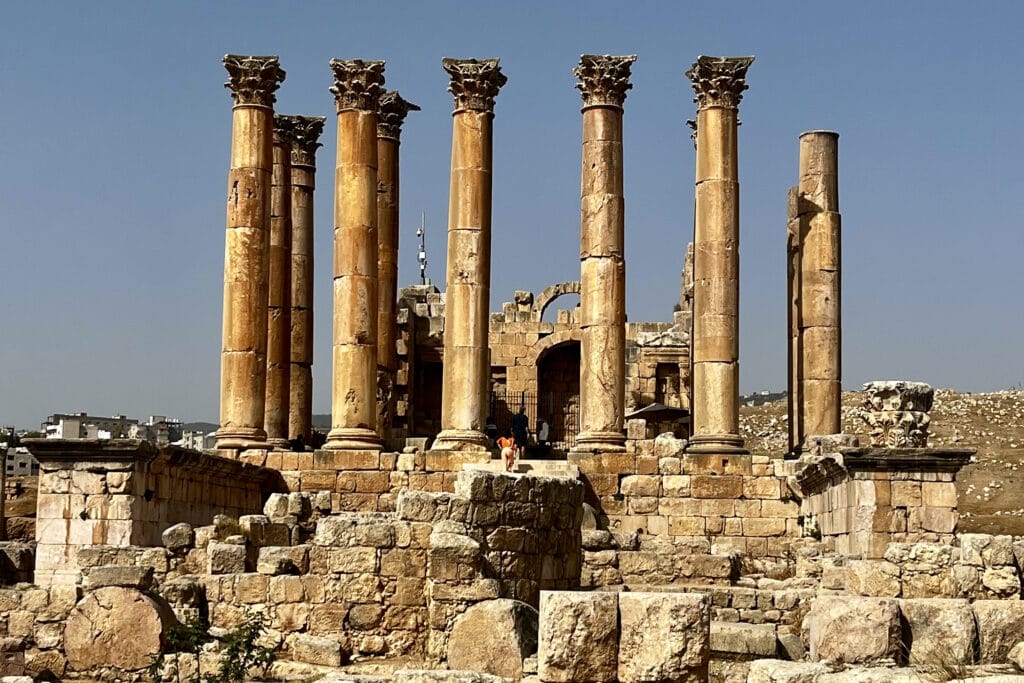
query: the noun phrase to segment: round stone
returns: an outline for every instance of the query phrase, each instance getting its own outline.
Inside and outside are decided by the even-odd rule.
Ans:
[[[164,625],[162,611],[155,602],[140,591],[132,588],[110,586],[99,589],[88,594],[75,606],[67,620],[64,633],[65,650],[70,667],[81,672],[111,666],[130,671],[147,668],[161,653],[161,636]]]

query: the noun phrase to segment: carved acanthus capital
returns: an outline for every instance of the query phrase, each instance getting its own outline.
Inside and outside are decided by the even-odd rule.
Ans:
[[[573,68],[573,75],[580,79],[575,88],[580,89],[585,107],[598,106],[612,106],[621,108],[626,98],[627,91],[633,87],[629,80],[632,64],[636,59],[636,55],[617,56],[585,54],[581,56],[579,65]]]
[[[717,57],[699,56],[697,60],[685,74],[691,80],[696,96],[694,101],[698,106],[698,110],[710,107],[719,107],[737,110],[742,97],[742,92],[748,88],[745,78],[748,69],[755,57]]]
[[[229,74],[229,79],[224,85],[231,90],[233,100],[236,105],[256,105],[272,107],[276,100],[275,92],[285,78],[285,71],[280,68],[278,56],[259,56],[225,55],[222,61]]]
[[[864,385],[866,396],[863,406],[856,413],[871,429],[870,435],[871,445],[891,448],[912,447],[923,448],[927,446],[930,417],[928,413],[932,406],[934,393],[930,385],[919,382],[895,381],[871,381]]]
[[[300,165],[315,166],[315,160],[316,150],[322,146],[318,141],[324,129],[325,117],[314,117],[293,115],[283,116],[275,116],[275,130],[278,120],[286,120],[290,127],[291,155],[291,165]]]
[[[493,112],[494,100],[502,86],[507,82],[507,78],[501,71],[498,59],[463,59],[443,58],[442,63],[443,68],[451,77],[448,89],[454,96],[455,111],[466,110]]]
[[[377,137],[388,138],[396,140],[400,139],[402,125],[409,111],[421,111],[420,107],[402,98],[397,91],[385,91],[379,101],[379,115],[377,129]]]
[[[329,91],[334,94],[337,110],[355,109],[376,111],[384,82],[384,61],[347,60],[331,59],[330,65],[334,78],[334,84]]]
[[[294,127],[292,117],[275,114],[274,117],[273,144],[278,145],[285,145],[289,147],[293,144],[294,134]]]

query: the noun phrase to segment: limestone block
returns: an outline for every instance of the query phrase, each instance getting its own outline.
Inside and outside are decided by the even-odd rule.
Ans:
[[[665,458],[681,458],[687,443],[685,439],[676,438],[672,433],[663,433],[655,437],[654,442],[654,456],[660,459]]]
[[[229,574],[245,572],[246,550],[245,546],[215,541],[211,541],[207,547],[207,574]]]
[[[519,680],[523,675],[523,659],[536,653],[538,634],[538,611],[525,603],[508,599],[490,600],[473,605],[455,621],[448,643],[447,658],[449,668],[476,671]],[[486,633],[486,647],[481,647],[481,637]]]
[[[875,597],[890,597],[895,598],[901,596],[900,566],[884,560],[852,560],[847,563],[845,584],[848,591],[856,595]]]
[[[538,659],[538,677],[545,683],[574,683],[578,681],[597,683],[610,683],[617,680],[619,639],[618,596],[613,593],[586,593],[541,591],[540,604]]]
[[[719,653],[723,653],[772,657],[776,654],[777,648],[776,630],[774,624],[756,624],[732,623],[715,621],[710,624],[710,650]]]
[[[195,536],[191,525],[183,522],[169,527],[160,535],[164,546],[172,552],[181,552],[185,551],[194,544]]]
[[[479,543],[470,537],[452,533],[440,532],[435,530],[430,536],[427,570],[428,576],[435,579],[450,580],[473,578],[473,574],[481,561],[481,551]]]
[[[661,477],[654,475],[629,475],[622,478],[620,487],[621,493],[628,496],[636,496],[657,497],[660,493]]]
[[[1021,640],[1012,648],[1008,654],[1008,661],[1018,669],[1024,671],[1024,640]]]
[[[910,633],[905,635],[905,639],[910,645],[908,660],[910,665],[926,665],[938,662],[959,664],[973,664],[976,633],[974,616],[969,603],[965,600],[935,599],[906,599],[900,601],[900,608]]]
[[[979,664],[993,664],[1005,662],[1010,650],[1021,640],[1024,633],[1024,601],[1016,600],[979,600],[972,603],[978,630],[979,650]]]
[[[735,475],[692,475],[691,480],[691,494],[696,498],[711,498],[738,499],[743,495],[743,478]]]
[[[445,670],[441,671],[429,670],[400,670],[395,672],[392,679],[393,683],[507,683],[503,678],[489,674],[472,671]]]
[[[985,569],[981,576],[982,586],[995,597],[1020,599],[1021,583],[1015,566],[1005,566],[1003,567]]]
[[[136,589],[120,587],[104,587],[90,593],[77,604],[68,617],[64,630],[65,652],[70,666],[77,671],[90,671],[97,668],[111,666],[132,671],[147,668],[161,652],[161,635],[165,626],[172,621],[171,615],[150,598]]]
[[[147,590],[153,585],[153,567],[119,566],[110,566],[95,567],[88,570],[83,585],[86,590],[92,590],[106,586],[119,586]]]
[[[699,594],[673,593],[624,593],[619,595],[619,608],[621,633],[618,656],[618,675],[621,683],[636,683],[650,681],[707,681],[710,650],[710,606],[707,596]],[[774,629],[772,639],[774,646]]]
[[[901,644],[901,629],[898,601],[890,598],[858,597],[821,595],[816,598],[810,613],[810,655],[813,660],[842,660],[848,663],[862,663],[897,659]]]
[[[831,669],[827,664],[818,662],[791,662],[768,659],[760,659],[751,662],[747,679],[747,683],[815,683],[819,676],[829,673]]]
[[[961,561],[967,564],[986,567],[995,566],[1013,565],[1015,561],[1012,536],[1006,535],[972,534],[958,534],[957,537],[960,542],[961,554]]]
[[[337,667],[341,665],[342,655],[340,642],[333,638],[303,634],[291,634],[287,640],[287,645],[293,660],[316,665]]]
[[[309,547],[304,545],[296,546],[271,546],[259,548],[256,566],[256,571],[261,574],[272,575],[297,574],[305,574],[309,568]]]

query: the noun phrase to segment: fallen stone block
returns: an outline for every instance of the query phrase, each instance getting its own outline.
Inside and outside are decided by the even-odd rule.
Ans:
[[[85,672],[102,667],[115,667],[130,671],[140,670],[149,666],[161,652],[162,632],[174,620],[169,611],[136,589],[110,586],[101,588],[86,595],[71,611],[64,629],[65,654],[72,669]]]
[[[183,522],[171,526],[164,530],[161,536],[163,545],[171,552],[184,552],[194,545],[195,539],[195,535],[191,525]]]
[[[703,682],[708,679],[710,611],[708,595],[694,593],[621,593],[619,597],[620,636],[618,652],[618,675],[621,683],[645,683],[649,681]]]
[[[765,657],[775,657],[777,650],[777,639],[775,626],[771,624],[757,624],[735,623],[712,621],[710,628],[710,647],[713,652],[743,655],[755,655]]]
[[[450,667],[454,669],[476,671],[514,679],[523,678],[523,659],[536,653],[538,638],[538,612],[528,604],[510,599],[497,599],[478,603],[468,608],[455,622],[448,641],[447,660]],[[486,638],[486,647],[481,647],[481,638]]]
[[[901,646],[901,628],[898,600],[883,598],[821,595],[815,599],[810,614],[810,655],[812,660],[830,660],[858,664],[897,660]]]
[[[341,643],[333,638],[300,634],[293,634],[287,640],[287,645],[293,660],[310,664],[336,667],[341,665],[342,657]]]
[[[610,683],[617,680],[619,639],[618,594],[611,593],[556,592],[542,591],[540,601],[538,659],[538,677],[545,683],[573,683],[586,680],[591,683]]]
[[[302,574],[308,572],[309,560],[309,547],[304,545],[295,546],[277,547],[260,547],[257,560],[256,571],[261,574],[271,575]]]
[[[903,638],[909,642],[908,662],[911,666],[941,663],[957,666],[974,663],[974,645],[977,633],[973,613],[967,600],[945,599],[906,599],[900,601],[900,608],[909,630]]]
[[[87,590],[93,590],[107,586],[117,586],[140,589],[144,591],[149,589],[153,583],[154,572],[153,567],[119,566],[106,566],[90,568],[86,573],[83,586]]]
[[[895,598],[901,596],[900,566],[884,560],[850,560],[846,567],[846,579],[845,583],[847,590],[856,595],[874,597],[890,597]]]
[[[1010,650],[1021,640],[1024,633],[1024,601],[1016,600],[980,600],[973,603],[973,608],[978,630],[979,650],[979,663],[984,664],[1006,663]]]
[[[246,550],[244,545],[211,541],[207,547],[207,574],[228,574],[245,572]]]

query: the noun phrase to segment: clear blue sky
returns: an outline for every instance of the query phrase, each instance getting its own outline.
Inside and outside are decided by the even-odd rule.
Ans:
[[[500,57],[509,81],[497,99],[495,126],[493,311],[514,292],[578,277],[580,101],[570,72],[582,52],[638,53],[625,113],[628,316],[634,320],[669,320],[692,222],[693,151],[684,121],[695,113],[684,72],[697,55],[757,55],[741,110],[741,389],[785,387],[785,209],[787,188],[796,182],[798,134],[809,129],[839,130],[843,228],[844,386],[885,377],[917,379],[965,390],[1000,390],[1024,381],[1021,198],[1024,194],[1020,35],[1024,12],[1022,3],[904,2],[813,3],[781,2],[322,2],[204,2],[11,2],[0,7],[0,255],[0,423],[31,427],[53,412],[78,410],[216,420],[218,411],[221,287],[231,103],[220,58],[226,53],[279,54],[288,76],[278,95],[278,112],[334,117],[328,61],[332,57],[385,59],[387,84],[424,109],[408,118],[403,135],[401,282],[416,281],[414,233],[421,211],[427,214],[431,278],[443,283],[452,105],[441,57]],[[330,411],[330,252],[334,129],[329,124],[318,162],[315,411]]]

